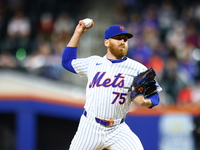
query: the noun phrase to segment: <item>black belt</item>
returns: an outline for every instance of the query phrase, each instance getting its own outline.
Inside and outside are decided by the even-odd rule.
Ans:
[[[109,127],[114,125],[114,120],[103,120],[96,117],[95,116],[95,121],[100,124],[104,126]],[[85,117],[87,117],[87,113],[85,110],[83,113]],[[120,124],[124,122],[125,119],[122,119],[120,123]]]

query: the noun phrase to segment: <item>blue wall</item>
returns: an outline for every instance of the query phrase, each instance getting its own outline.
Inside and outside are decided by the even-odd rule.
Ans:
[[[57,105],[26,99],[28,100],[0,100],[0,113],[4,114],[7,113],[14,113],[16,117],[15,123],[16,129],[16,140],[17,138],[16,150],[36,150],[37,124],[37,115],[42,115],[61,118],[65,118],[71,120],[76,120],[78,121],[83,111],[83,108],[74,107]],[[128,115],[125,122],[129,125],[132,130],[140,139],[143,144],[145,150],[159,150],[159,120],[161,116],[148,116]]]
[[[159,116],[134,116],[131,115],[127,116],[126,122],[130,127],[135,134],[139,137],[143,145],[145,150],[158,150],[158,143],[159,135],[158,126]]]

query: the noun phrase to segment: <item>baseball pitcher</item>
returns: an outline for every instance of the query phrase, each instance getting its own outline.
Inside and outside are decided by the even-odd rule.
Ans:
[[[64,50],[62,58],[62,64],[65,69],[76,74],[87,76],[88,80],[86,88],[86,101],[77,131],[70,145],[70,150],[101,150],[105,148],[111,150],[144,150],[140,140],[135,133],[133,133],[125,121],[126,115],[128,112],[132,103],[134,103],[146,107],[151,108],[159,104],[159,97],[158,92],[162,90],[155,78],[156,74],[153,68],[148,69],[142,64],[125,56],[128,51],[128,40],[134,36],[130,33],[127,33],[126,29],[121,25],[112,25],[105,30],[104,37],[104,44],[106,48],[106,53],[104,57],[96,56],[92,56],[85,58],[77,58],[78,45],[82,35],[94,26],[94,21],[92,20],[91,26],[87,27],[84,23],[84,20],[80,20],[76,27],[73,35]]]

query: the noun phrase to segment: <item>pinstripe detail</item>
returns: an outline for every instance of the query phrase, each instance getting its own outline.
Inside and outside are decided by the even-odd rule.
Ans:
[[[110,150],[144,150],[142,145],[139,139],[130,129],[125,122],[117,126],[109,127],[105,127],[100,125],[93,120],[89,119],[82,115],[78,130],[74,138],[71,143],[70,150],[102,150],[103,148],[107,148]]]
[[[72,141],[70,148],[70,150],[97,150],[103,147],[103,137],[101,132],[98,131],[101,131],[101,127],[95,122],[90,120],[84,116],[82,114],[81,120],[79,125],[78,130],[75,135],[74,139]]]

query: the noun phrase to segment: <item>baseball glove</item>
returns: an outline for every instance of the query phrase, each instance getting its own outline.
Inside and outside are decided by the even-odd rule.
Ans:
[[[131,86],[131,92],[130,96],[131,100],[140,95],[148,96],[149,95],[155,92],[156,88],[156,83],[155,78],[156,74],[153,68],[152,67],[146,70],[147,71],[142,72],[135,77]]]

